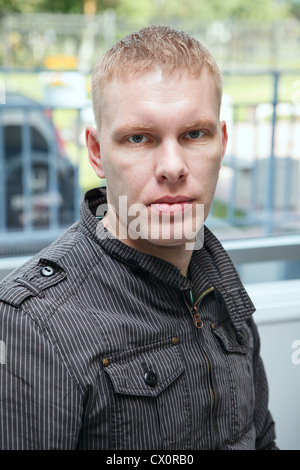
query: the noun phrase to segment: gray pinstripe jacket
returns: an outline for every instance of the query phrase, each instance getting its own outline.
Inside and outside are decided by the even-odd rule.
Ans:
[[[89,192],[82,204],[80,221],[70,228],[62,237],[4,280],[0,287],[0,337],[2,349],[0,369],[0,449],[166,449],[170,450],[223,449],[275,449],[274,425],[268,409],[268,388],[263,366],[259,356],[259,338],[252,316],[254,308],[227,254],[213,235],[205,228],[205,247],[193,253],[190,265],[189,279],[182,276],[176,267],[160,259],[135,251],[118,240],[103,237],[104,227],[94,216],[97,206],[104,201],[102,193],[97,189]]]

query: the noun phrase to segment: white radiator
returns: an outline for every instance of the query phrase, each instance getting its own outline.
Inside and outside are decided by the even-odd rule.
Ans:
[[[257,310],[254,315],[259,331],[261,339],[261,355],[263,359],[268,377],[270,393],[270,409],[276,423],[277,437],[277,444],[283,450],[300,450],[300,280],[291,280],[268,283],[248,284],[246,288]]]

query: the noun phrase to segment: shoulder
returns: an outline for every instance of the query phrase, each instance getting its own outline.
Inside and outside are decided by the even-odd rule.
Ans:
[[[76,286],[88,275],[92,266],[98,263],[102,255],[100,247],[96,249],[93,242],[74,225],[56,241],[33,257],[27,262],[7,276],[0,284],[0,308],[2,313],[0,319],[3,318],[3,312],[7,312],[13,309],[20,309],[37,323],[41,325],[46,318],[66,297],[71,295]]]
[[[82,283],[88,279],[92,282],[94,267],[98,265],[100,270],[102,265],[102,252],[99,246],[83,234],[72,229],[54,243],[32,258],[6,278],[0,285],[0,361],[6,356],[11,363],[13,357],[22,364],[38,360],[53,364],[63,370],[67,369],[77,384],[83,384],[82,370],[88,371],[94,377],[97,371],[92,368],[90,358],[98,354],[99,342],[99,336],[92,319],[76,301],[76,294]]]

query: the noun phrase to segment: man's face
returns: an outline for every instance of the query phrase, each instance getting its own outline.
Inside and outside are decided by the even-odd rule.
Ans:
[[[87,130],[87,142],[91,164],[100,178],[106,177],[108,203],[114,207],[118,218],[118,223],[123,235],[129,231],[133,236],[127,238],[127,244],[147,252],[152,244],[167,246],[181,245],[190,240],[193,233],[201,227],[203,220],[199,222],[198,205],[204,205],[204,219],[208,215],[215,191],[222,159],[226,150],[227,135],[225,122],[219,122],[219,106],[214,82],[208,71],[204,68],[200,76],[196,78],[187,73],[164,75],[158,70],[132,77],[127,80],[116,80],[106,86],[101,111],[101,127],[98,138],[95,130]],[[126,201],[127,213],[124,205]]]

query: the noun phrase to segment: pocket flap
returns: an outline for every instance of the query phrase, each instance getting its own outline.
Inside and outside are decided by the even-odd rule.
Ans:
[[[227,322],[228,323],[223,323],[213,329],[214,335],[218,338],[221,343],[224,350],[230,353],[238,353],[245,354],[248,352],[250,345],[249,339],[250,337],[249,333],[248,328],[244,327],[239,330],[235,330],[231,323]]]
[[[171,341],[168,341],[168,346],[160,344],[153,346],[141,348],[105,359],[105,371],[109,376],[115,392],[122,394],[142,396],[156,396],[160,393],[181,375],[184,370],[184,367],[178,349],[178,345],[170,345]]]

